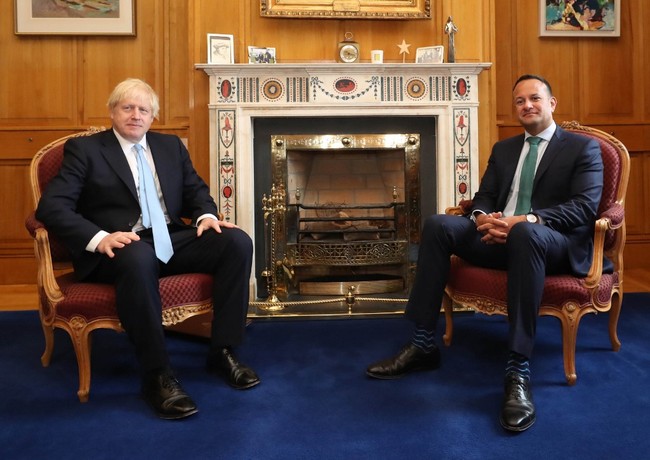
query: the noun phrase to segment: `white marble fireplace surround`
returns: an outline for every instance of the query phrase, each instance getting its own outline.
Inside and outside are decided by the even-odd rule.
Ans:
[[[255,226],[255,204],[262,199],[254,195],[253,119],[264,117],[376,117],[427,116],[436,118],[436,190],[437,210],[441,211],[462,199],[471,197],[478,184],[478,135],[478,73],[490,67],[490,63],[416,64],[378,64],[301,63],[297,64],[262,64],[196,65],[210,76],[210,188],[226,218],[253,235]],[[421,177],[427,177],[426,171],[421,171]]]

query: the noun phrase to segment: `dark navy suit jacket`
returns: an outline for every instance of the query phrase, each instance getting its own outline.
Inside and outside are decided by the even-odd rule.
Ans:
[[[593,254],[593,237],[594,225],[601,196],[603,180],[603,168],[600,148],[597,141],[578,134],[567,132],[558,126],[540,162],[535,176],[531,200],[533,213],[539,216],[546,226],[563,234],[569,239],[569,256],[572,269],[576,275],[584,276],[588,272]],[[503,211],[514,176],[519,156],[522,150],[525,136],[522,134],[496,143],[494,147],[478,191],[474,197],[472,210],[480,210],[486,212]]]
[[[84,279],[99,262],[102,255],[91,253],[85,249],[89,241],[101,230],[111,233],[118,231],[130,232],[140,216],[141,211],[133,175],[117,138],[112,129],[85,137],[72,138],[65,143],[63,164],[57,176],[51,180],[40,201],[35,216],[59,237],[72,253],[75,272],[79,278]],[[187,149],[178,137],[149,131],[147,136],[168,214],[174,224],[185,225],[183,218],[191,219],[194,223],[200,215],[207,213],[217,214],[217,207],[209,192],[209,188],[196,172],[191,162]]]

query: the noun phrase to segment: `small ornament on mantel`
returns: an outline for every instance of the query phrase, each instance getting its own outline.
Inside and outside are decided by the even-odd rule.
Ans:
[[[455,63],[455,43],[454,36],[458,31],[458,27],[454,24],[451,16],[449,16],[446,24],[444,29],[444,33],[448,35],[448,51],[447,62],[451,63]]]
[[[401,44],[396,45],[400,48],[399,54],[402,55],[402,63],[405,63],[406,54],[410,54],[409,48],[412,44],[407,44],[404,39],[403,39]]]

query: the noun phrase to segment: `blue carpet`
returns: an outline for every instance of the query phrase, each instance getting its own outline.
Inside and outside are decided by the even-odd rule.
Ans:
[[[627,294],[619,326],[622,351],[612,353],[607,333],[607,315],[589,315],[581,321],[577,358],[578,382],[573,388],[566,385],[563,374],[559,322],[551,317],[540,318],[536,351],[532,363],[534,394],[539,420],[529,431],[515,435],[505,432],[498,423],[506,349],[505,318],[466,314],[456,317],[454,343],[443,351],[443,365],[438,371],[412,375],[398,381],[379,381],[366,378],[363,371],[370,362],[395,352],[410,336],[411,326],[402,318],[313,321],[259,321],[249,327],[246,343],[238,351],[239,356],[259,372],[263,384],[249,391],[235,391],[203,370],[206,342],[175,334],[167,339],[178,377],[199,406],[200,414],[180,422],[159,421],[138,396],[139,383],[131,348],[124,334],[98,330],[93,341],[93,378],[89,403],[81,405],[76,398],[77,369],[68,335],[58,330],[54,358],[50,368],[40,367],[43,339],[36,312],[0,312],[0,459],[120,459],[124,458],[307,459],[486,459],[515,458],[538,459],[648,459],[650,415],[650,294]]]

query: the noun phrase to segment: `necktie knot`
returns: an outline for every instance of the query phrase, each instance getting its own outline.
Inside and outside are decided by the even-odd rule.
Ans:
[[[534,145],[535,147],[539,145],[540,141],[543,140],[539,137],[535,136],[531,136],[527,138],[527,143],[528,141],[532,148]]]

